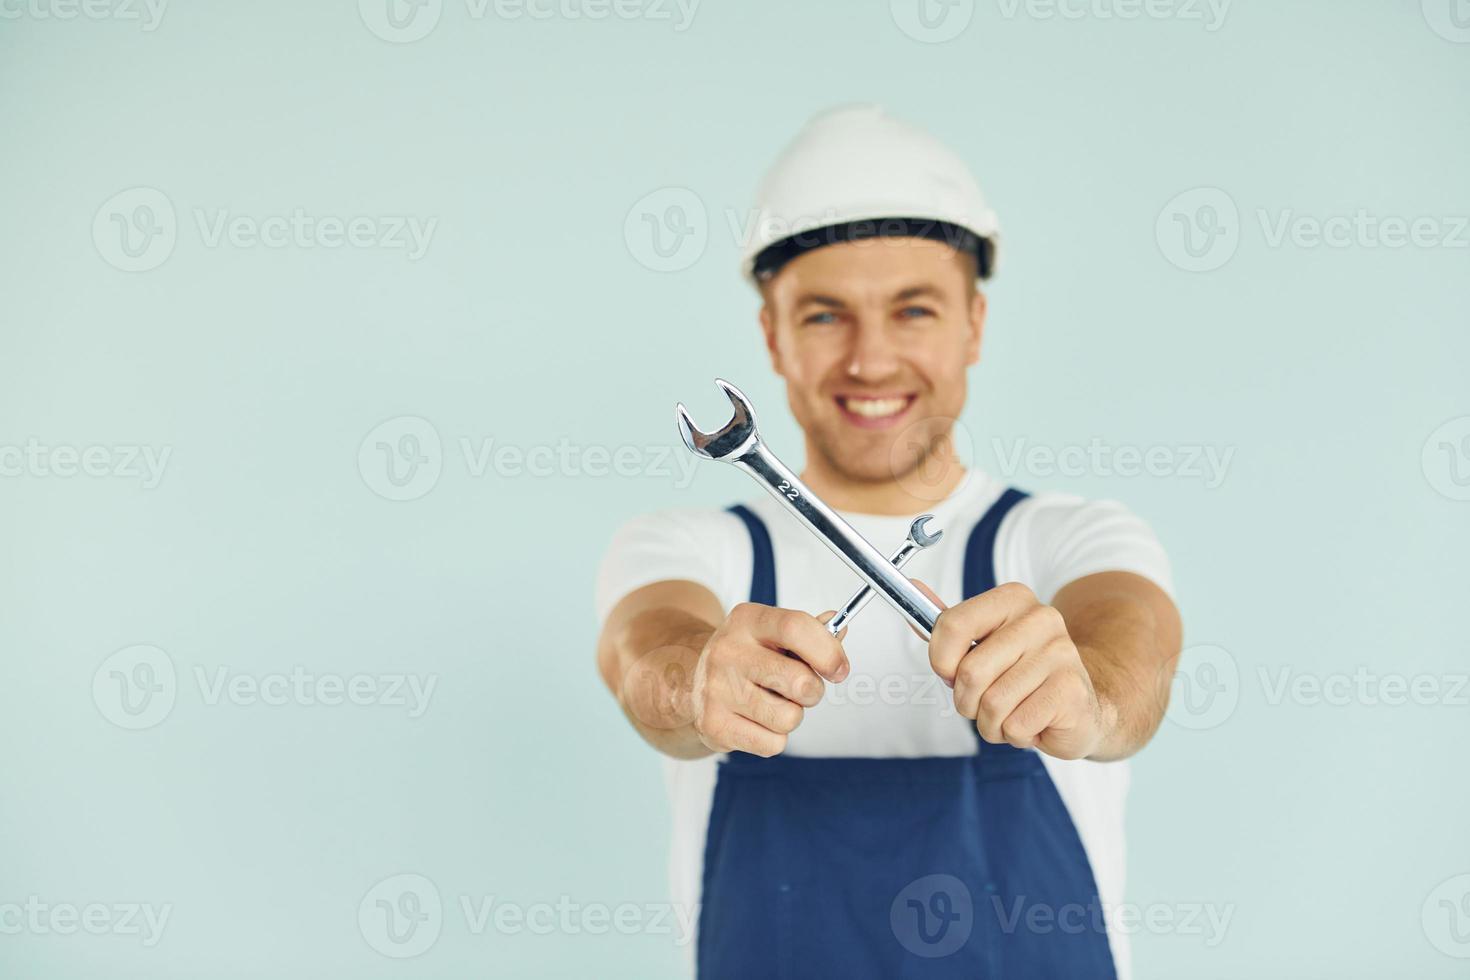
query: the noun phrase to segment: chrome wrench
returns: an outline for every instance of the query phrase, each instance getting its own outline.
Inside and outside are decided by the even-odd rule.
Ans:
[[[912,522],[906,541],[889,559],[890,564],[900,569],[919,551],[939,541],[944,532],[940,530],[932,533],[925,531],[924,526],[934,515],[923,515]],[[827,624],[828,632],[836,636],[859,611],[867,605],[874,595],[874,589],[864,584]]]
[[[690,451],[701,457],[730,463],[751,475],[815,534],[858,575],[898,611],[927,641],[941,610],[832,509],[814,495],[759,439],[753,407],[743,393],[723,379],[715,382],[725,392],[736,411],[732,420],[716,432],[706,433],[696,428],[682,402],[675,409],[681,437]]]

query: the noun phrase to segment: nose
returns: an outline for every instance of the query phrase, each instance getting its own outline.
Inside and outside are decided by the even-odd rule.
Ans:
[[[859,320],[851,334],[851,343],[846,370],[848,378],[870,383],[884,381],[899,371],[899,349],[882,318],[869,316]]]

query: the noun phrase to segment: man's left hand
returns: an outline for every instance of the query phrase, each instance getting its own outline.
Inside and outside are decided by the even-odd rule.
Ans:
[[[1020,748],[1034,748],[1060,759],[1083,759],[1097,751],[1106,737],[1105,709],[1059,610],[1041,603],[1027,586],[1010,582],[948,608],[922,583],[917,583],[942,609],[929,644],[931,667],[952,688],[957,712],[975,721],[981,737],[992,743],[1007,743]]]

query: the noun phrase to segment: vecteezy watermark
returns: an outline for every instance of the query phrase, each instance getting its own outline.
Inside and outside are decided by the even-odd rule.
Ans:
[[[427,710],[439,679],[438,674],[358,673],[347,675],[332,673],[315,674],[298,665],[287,672],[256,674],[238,673],[222,665],[210,671],[196,665],[192,672],[204,705],[214,706],[224,703],[242,707],[265,706],[337,707],[342,706],[404,708],[407,718],[418,719]]]
[[[992,439],[992,448],[999,462],[1001,473],[1009,478],[1021,474],[1044,479],[1057,475],[1074,478],[1091,475],[1103,477],[1179,479],[1200,481],[1208,490],[1223,485],[1236,448],[1194,445],[1112,446],[1095,437],[1085,446],[1073,445],[1058,448],[1041,444],[1033,445],[1023,438],[1012,439],[1008,445],[999,438]]]
[[[691,267],[704,253],[709,238],[709,220],[703,201],[691,190],[681,187],[667,187],[653,191],[634,203],[624,220],[624,239],[630,253],[638,263],[654,272],[677,272]]]
[[[1168,20],[1201,24],[1207,32],[1216,32],[1223,26],[1233,0],[997,0],[1002,16],[1009,21],[1023,15],[1032,20],[1099,21]]]
[[[1239,702],[1241,685],[1238,665],[1229,651],[1219,645],[1205,644],[1192,646],[1182,651],[1176,671],[1172,677],[1166,719],[1183,728],[1193,730],[1208,730],[1221,725],[1232,716]]]
[[[686,946],[693,940],[699,908],[678,903],[584,902],[564,894],[551,901],[522,902],[488,894],[461,894],[448,906],[458,912],[465,931],[471,936],[498,935],[564,936],[617,934],[669,936],[675,946]],[[359,932],[372,949],[390,958],[406,958],[420,955],[436,944],[451,917],[435,883],[424,875],[407,873],[390,876],[372,886],[358,905]]]
[[[656,730],[670,731],[695,721],[691,695],[694,667],[700,655],[700,649],[682,644],[671,644],[656,648],[642,655],[625,673],[618,693],[619,701],[630,714],[645,726]]]
[[[80,904],[65,902],[46,902],[36,895],[30,895],[22,902],[0,902],[0,935],[65,936],[80,932],[95,936],[109,935],[141,938],[141,944],[148,949],[156,946],[161,939],[173,909],[171,902],[156,906],[150,903],[116,902],[112,903],[92,902]]]
[[[463,0],[463,14],[469,21],[483,21],[491,18],[502,21],[599,21],[606,20],[670,22],[675,33],[682,33],[691,26],[701,0]],[[440,23],[445,5],[443,0],[358,0],[359,15],[370,32],[381,39],[394,43],[410,43],[427,37]]]
[[[1274,212],[1261,208],[1256,212],[1266,245],[1274,249],[1289,243],[1295,247],[1305,249],[1323,247],[1337,249],[1398,249],[1409,247],[1420,249],[1470,249],[1470,216],[1413,216],[1378,215],[1361,208],[1352,213],[1323,216],[1300,214],[1289,208]]]
[[[924,43],[942,43],[957,37],[967,28],[973,17],[976,0],[890,0],[890,14],[896,26],[909,37]]]
[[[1316,674],[1298,672],[1287,666],[1272,669],[1261,665],[1256,671],[1267,705],[1277,706],[1287,702],[1304,707],[1323,705],[1332,706],[1398,707],[1403,705],[1470,707],[1470,674],[1427,674],[1379,673],[1365,666],[1358,666],[1353,671]]]
[[[1381,672],[1360,664],[1352,669],[1322,673],[1301,671],[1289,665],[1257,665],[1255,679],[1264,706],[1398,708],[1403,706],[1470,708],[1470,673]],[[1186,729],[1207,730],[1225,723],[1235,713],[1245,686],[1236,660],[1225,648],[1215,645],[1196,645],[1183,650],[1171,684],[1166,719]]]
[[[942,718],[956,717],[958,713],[954,703],[953,692],[932,670],[912,673],[893,673],[875,674],[854,672],[840,683],[827,685],[827,692],[822,701],[823,705],[864,707],[876,704],[887,706],[922,706],[936,709],[935,716]]]
[[[937,220],[906,218],[878,218],[852,221],[830,209],[780,217],[757,209],[720,208],[720,233],[741,252],[748,252],[752,243],[791,239],[794,243],[810,247],[841,243],[850,248],[892,248],[892,236],[924,235],[961,248],[968,233]],[[711,212],[700,194],[685,186],[666,186],[647,193],[632,205],[624,218],[624,239],[630,255],[641,265],[654,272],[678,272],[693,266],[704,255],[712,232]]]
[[[177,217],[172,202],[162,191],[148,187],[134,187],[115,194],[100,206],[94,216],[92,228],[93,242],[102,258],[112,266],[126,272],[148,271],[162,264],[172,253],[178,238]]]
[[[384,879],[370,888],[359,903],[358,914],[359,931],[369,946],[382,955],[394,958],[410,958],[423,954],[437,942],[443,927],[443,906],[437,887],[426,877],[416,874],[397,874]]]
[[[1156,219],[1156,240],[1163,255],[1175,266],[1190,272],[1206,272],[1221,268],[1233,258],[1239,246],[1240,224],[1238,208],[1230,196],[1218,188],[1204,187],[1186,191],[1176,196],[1165,205]]]
[[[675,946],[686,946],[692,941],[697,921],[697,907],[679,903],[581,902],[563,893],[554,901],[525,902],[511,901],[492,895],[460,895],[459,904],[469,933],[478,936],[490,932],[503,935],[605,935],[612,932],[622,935],[668,935]]]
[[[1421,924],[1426,937],[1435,949],[1447,956],[1462,959],[1470,959],[1470,874],[1460,874],[1444,880],[1427,895],[1421,910]]]
[[[359,446],[358,465],[360,475],[370,489],[383,498],[395,501],[419,500],[437,485],[443,468],[443,449],[439,433],[430,421],[416,416],[400,416],[382,422],[367,433]]]
[[[961,421],[941,416],[933,416],[913,421],[904,427],[889,447],[888,473],[909,494],[919,499],[936,503],[962,491],[974,477],[975,444],[973,434]]]
[[[1441,37],[1452,42],[1464,44],[1470,43],[1470,0],[1422,0],[1422,8],[1425,19],[1432,30]]]
[[[70,21],[75,20],[138,22],[143,32],[152,32],[160,25],[169,0],[0,0],[0,20]]]
[[[457,442],[467,475],[476,478],[492,475],[504,479],[562,477],[600,479],[614,477],[626,479],[647,478],[672,480],[673,489],[686,489],[692,482],[699,465],[698,458],[670,444],[627,444],[611,447],[599,445],[580,445],[562,437],[556,444],[521,445],[501,443],[490,437],[475,439],[461,436]]]
[[[67,479],[79,476],[91,478],[138,479],[143,490],[155,489],[162,479],[172,452],[172,446],[133,445],[129,444],[109,445],[96,444],[80,446],[68,444],[48,445],[31,436],[24,444],[0,444],[0,477],[62,478]]]
[[[200,243],[210,249],[333,250],[347,248],[358,250],[401,251],[410,262],[419,260],[428,252],[439,218],[397,214],[339,216],[331,214],[314,214],[299,206],[283,212],[263,215],[236,212],[226,208],[193,207],[189,212]],[[102,203],[93,217],[92,238],[98,253],[108,264],[127,272],[144,272],[158,267],[172,255],[179,238],[179,220],[172,200],[159,189],[139,186],[123,190]]]
[[[951,955],[963,947],[973,931],[975,912],[972,894],[964,881],[950,874],[930,874],[911,882],[896,894],[890,905],[890,925],[893,935],[904,949],[920,958],[940,958]]]
[[[495,437],[459,436],[455,443],[462,472],[470,478],[529,479],[569,478],[576,479],[669,479],[675,489],[684,490],[693,482],[699,459],[672,444],[618,445],[577,444],[564,437],[556,442],[528,445],[499,442]],[[366,486],[382,498],[400,502],[419,499],[435,488],[445,467],[445,450],[437,429],[427,420],[417,416],[401,416],[381,422],[365,436],[358,449],[358,470]]]
[[[694,722],[693,704],[689,697],[694,668],[701,651],[685,645],[667,645],[645,653],[625,674],[619,696],[621,703],[643,725],[658,730],[671,730]],[[931,670],[908,673],[900,672],[877,673],[854,672],[839,683],[827,683],[822,700],[824,710],[879,705],[887,707],[916,706],[929,709],[939,718],[957,717],[952,690]],[[749,678],[732,667],[724,680],[713,669],[705,682],[710,685],[720,682],[727,691],[737,692],[732,706],[738,712],[763,698],[765,689],[780,681],[774,677],[770,686],[762,678]]]
[[[1421,465],[1425,478],[1433,489],[1448,499],[1458,501],[1470,501],[1470,416],[1462,416],[1448,421],[1434,430],[1425,441],[1421,456]]]
[[[438,24],[442,14],[443,0],[358,0],[359,16],[369,31],[381,39],[394,43],[411,43],[422,39],[430,34]]]
[[[1258,208],[1254,212],[1266,248],[1399,250],[1404,248],[1460,250],[1470,248],[1470,215],[1381,215],[1361,207],[1349,213],[1322,215],[1303,214],[1291,208],[1276,209]],[[1243,229],[1239,208],[1232,196],[1218,187],[1200,187],[1179,194],[1167,203],[1156,218],[1156,239],[1162,255],[1176,267],[1193,272],[1213,272],[1228,263],[1240,247]]]
[[[191,678],[201,703],[206,706],[331,708],[341,706],[402,709],[409,719],[418,719],[427,711],[439,679],[438,674],[375,673],[361,672],[348,675],[328,672],[314,673],[299,664],[284,672],[245,673],[223,666],[194,665],[187,677]],[[159,647],[144,644],[124,648],[107,657],[92,676],[92,700],[105,719],[127,730],[142,730],[161,724],[171,713],[179,697],[179,674],[171,657]]]
[[[1218,31],[1225,22],[1232,0],[994,0],[1004,20],[1023,18],[1038,21],[1099,21],[1168,20],[1200,23],[1208,33]],[[942,43],[956,37],[966,29],[973,18],[976,0],[890,0],[890,13],[895,24],[909,37],[925,43]]]
[[[94,673],[92,684],[92,699],[104,718],[120,727],[131,730],[151,728],[164,720],[172,712],[178,692],[177,673],[171,658],[161,649],[152,645],[142,644],[121,649],[109,656]]]
[[[1008,935],[1021,932],[1039,935],[1078,935],[1090,932],[1097,934],[1131,935],[1141,932],[1157,935],[1200,937],[1206,947],[1213,948],[1223,941],[1235,911],[1235,905],[1198,902],[1133,904],[1100,902],[1054,904],[1028,900],[1027,896],[1017,896],[1009,900],[993,894],[991,902],[1002,932]]]

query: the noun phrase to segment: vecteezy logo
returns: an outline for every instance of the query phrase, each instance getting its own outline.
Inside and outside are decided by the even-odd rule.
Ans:
[[[683,645],[665,645],[641,656],[625,674],[620,692],[620,701],[631,714],[647,727],[667,730],[693,722],[692,707],[683,693],[689,690],[691,682],[690,671],[684,664],[697,658],[699,651]]]
[[[624,237],[631,255],[643,266],[655,272],[674,272],[689,268],[702,256],[708,240],[708,218],[703,202],[694,192],[686,188],[670,187],[657,190],[645,196],[635,203],[625,218]]]
[[[140,186],[127,189],[112,196],[97,209],[92,226],[93,242],[102,258],[117,269],[129,272],[140,272],[150,270],[160,265],[171,255],[177,240],[177,219],[172,203],[164,193],[154,188]]]
[[[1421,457],[1422,470],[1429,484],[1438,492],[1451,500],[1470,501],[1470,415],[1445,422],[1431,434],[1424,444]]]
[[[1201,730],[1213,728],[1225,722],[1233,713],[1239,701],[1240,685],[1238,666],[1232,655],[1222,647],[1213,645],[1191,646],[1182,652],[1177,670],[1172,680],[1169,705],[1166,714],[1168,719],[1186,729]]]
[[[437,430],[428,420],[413,416],[402,416],[384,421],[369,432],[360,445],[358,457],[359,471],[366,485],[380,496],[393,501],[415,500],[429,493],[438,482],[443,466],[442,444]]]
[[[1447,879],[1430,892],[1421,909],[1421,922],[1425,935],[1435,948],[1446,955],[1457,958],[1470,958],[1470,874],[1462,874]]]
[[[897,894],[890,906],[890,924],[895,937],[906,950],[921,958],[937,958],[951,955],[965,945],[973,929],[974,911],[970,890],[963,880],[948,874],[932,874],[913,881]]]
[[[890,13],[896,25],[908,36],[923,43],[940,43],[951,40],[963,32],[971,21],[974,11],[974,0],[890,0]]]
[[[410,43],[424,38],[436,27],[442,12],[442,0],[358,0],[359,13],[364,24],[373,34],[384,40],[394,43]]]
[[[1422,0],[1422,7],[1425,19],[1434,32],[1447,40],[1457,43],[1470,43],[1470,0]]]
[[[935,416],[915,420],[904,427],[889,449],[889,475],[908,493],[920,499],[937,503],[969,485],[974,470],[975,446],[972,434],[962,422],[941,416]],[[962,468],[958,487],[953,483]]]
[[[104,660],[95,673],[92,684],[93,701],[104,718],[121,728],[139,730],[155,726],[167,717],[175,704],[177,693],[177,675],[170,657],[158,647],[149,645],[135,645],[117,651]]]
[[[416,874],[397,874],[378,882],[364,896],[359,905],[358,921],[361,934],[370,947],[384,956],[395,958],[408,958],[420,955],[433,946],[441,934],[443,918],[441,897],[436,887],[427,877]]]
[[[1233,199],[1225,191],[1211,187],[1200,187],[1177,195],[1161,211],[1156,222],[1156,239],[1161,252],[1167,260],[1179,268],[1192,272],[1207,272],[1221,268],[1234,256],[1239,244],[1241,229],[1238,209]]]

